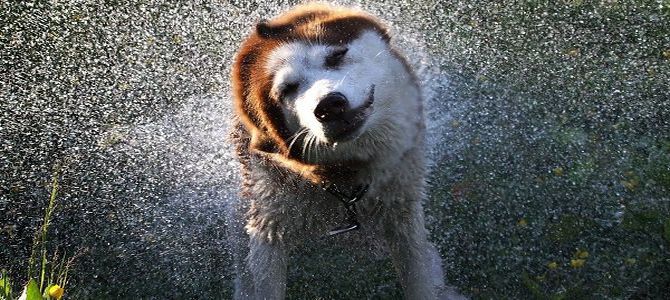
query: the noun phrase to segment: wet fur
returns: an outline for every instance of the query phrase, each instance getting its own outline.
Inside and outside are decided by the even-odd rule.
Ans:
[[[313,4],[298,7],[271,21],[262,21],[240,47],[232,74],[233,91],[238,121],[233,136],[243,168],[243,185],[241,198],[231,211],[231,237],[237,274],[235,299],[281,299],[285,297],[288,251],[294,246],[321,236],[337,225],[341,225],[343,206],[331,195],[320,189],[324,184],[333,183],[350,190],[356,186],[369,185],[370,189],[364,199],[357,204],[362,229],[345,234],[377,237],[385,242],[407,299],[433,299],[446,296],[440,259],[436,250],[427,238],[421,201],[425,193],[424,124],[419,87],[409,65],[389,44],[390,38],[388,31],[379,21],[361,11]],[[379,74],[393,74],[375,82],[379,102],[365,132],[355,139],[334,147],[316,139],[293,139],[299,134],[295,122],[287,119],[285,106],[273,96],[273,85],[277,85],[273,67],[268,67],[272,55],[288,44],[339,46],[346,45],[362,39],[378,46],[381,42],[388,50],[382,57],[386,63],[379,67]],[[297,144],[299,149],[317,149],[319,156],[291,149]]]

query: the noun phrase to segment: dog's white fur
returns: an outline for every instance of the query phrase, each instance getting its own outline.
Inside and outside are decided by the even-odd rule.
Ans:
[[[347,46],[348,50],[341,68],[335,69],[323,68],[324,59],[331,50],[329,46],[304,44],[299,42],[286,44],[272,53],[267,68],[276,74],[272,89],[279,89],[287,82],[301,82],[296,96],[288,101],[285,112],[289,127],[294,132],[307,127],[306,135],[314,135],[319,144],[318,148],[308,149],[305,157],[309,162],[324,163],[345,159],[356,159],[366,161],[377,155],[386,154],[396,156],[413,146],[423,122],[421,111],[420,93],[404,66],[377,33],[367,31]],[[373,110],[360,130],[362,136],[350,142],[330,144],[313,112],[321,98],[331,92],[340,92],[346,96],[352,107],[359,107],[364,103],[373,84],[375,86]]]
[[[370,185],[368,193],[357,205],[362,229],[346,235],[372,235],[385,241],[407,299],[436,299],[445,289],[440,257],[432,244],[428,241],[421,201],[424,197],[426,168],[424,142],[424,123],[420,91],[413,76],[397,53],[377,32],[366,31],[347,45],[348,51],[340,68],[324,68],[324,59],[332,50],[332,46],[297,41],[284,44],[274,49],[265,63],[267,70],[273,74],[272,91],[281,90],[286,83],[300,82],[299,89],[284,104],[283,111],[286,122],[295,137],[300,134],[306,135],[302,159],[310,163],[323,164],[349,160],[366,161],[354,177],[337,183],[341,186]],[[248,196],[241,200],[233,214],[234,252],[237,273],[235,299],[283,299],[286,288],[287,255],[292,246],[324,234],[333,227],[340,224],[343,205],[319,187],[270,163],[262,157],[251,155],[246,163],[248,170]],[[371,86],[374,86],[374,103],[363,126],[352,140],[336,143],[329,141],[314,113],[318,100],[330,92],[339,92],[345,95],[353,107],[358,107],[365,102]]]

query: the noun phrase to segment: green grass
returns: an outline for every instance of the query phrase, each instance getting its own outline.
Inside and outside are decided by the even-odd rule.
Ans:
[[[53,299],[60,300],[67,285],[68,281],[68,272],[77,257],[84,252],[80,252],[68,258],[66,252],[60,257],[57,250],[50,256],[48,244],[49,240],[49,230],[54,212],[57,206],[57,199],[59,188],[59,171],[55,171],[52,176],[50,196],[44,211],[44,216],[42,220],[42,224],[36,232],[32,247],[31,255],[27,263],[27,275],[28,283],[23,287],[21,295],[26,297],[27,300],[49,300]],[[12,287],[13,282],[6,272],[3,270],[0,280],[0,299],[10,300],[17,296]]]

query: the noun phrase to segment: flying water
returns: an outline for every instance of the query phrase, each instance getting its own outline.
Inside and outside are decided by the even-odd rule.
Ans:
[[[493,1],[455,3],[443,1],[347,2],[340,3],[358,6],[387,21],[392,29],[394,44],[406,55],[422,80],[432,175],[425,205],[430,235],[443,256],[447,280],[472,297],[593,297],[602,298],[657,297],[667,292],[670,268],[666,260],[670,238],[670,97],[667,84],[670,80],[670,9],[664,1],[564,1],[552,4],[526,3],[503,5]],[[53,172],[59,175],[61,187],[50,234],[49,247],[70,253],[86,249],[72,267],[71,299],[103,298],[229,298],[233,271],[226,247],[226,207],[238,194],[239,168],[228,139],[231,117],[229,74],[236,49],[255,22],[278,14],[292,5],[292,1],[273,3],[250,1],[172,3],[168,1],[146,1],[124,5],[116,3],[56,2],[35,3],[12,1],[0,3],[0,185],[0,266],[22,283],[35,230],[40,226]],[[288,296],[309,298],[398,297],[401,292],[388,261],[350,253],[336,240],[318,246],[335,246],[335,250],[299,249],[291,258],[300,264],[289,271]]]

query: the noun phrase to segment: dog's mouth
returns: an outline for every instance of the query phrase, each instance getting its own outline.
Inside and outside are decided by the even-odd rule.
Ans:
[[[360,130],[373,111],[375,85],[371,85],[366,101],[363,104],[356,108],[351,109],[344,114],[344,117],[339,120],[329,122],[323,124],[324,134],[329,143],[333,143],[342,142],[354,139],[361,134]]]

